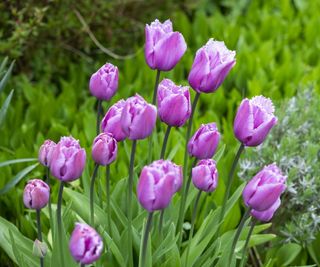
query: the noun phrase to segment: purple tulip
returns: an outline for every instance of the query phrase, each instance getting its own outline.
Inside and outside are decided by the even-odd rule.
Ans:
[[[216,188],[218,184],[218,171],[216,167],[216,163],[214,160],[210,159],[203,159],[205,160],[200,160],[197,165],[192,170],[192,181],[193,183],[199,190],[207,192],[213,192]]]
[[[202,124],[200,127],[192,137],[189,141],[188,146],[188,151],[190,155],[195,157],[199,159],[207,159],[213,157],[218,145],[220,137],[220,134],[215,123],[211,123],[207,124]]]
[[[69,249],[73,258],[74,258],[76,262],[80,262],[82,264],[91,264],[97,260],[98,260],[101,255],[103,248],[103,243],[102,239],[96,230],[86,224],[82,223],[77,223],[72,233],[69,243]]]
[[[265,96],[257,96],[249,100],[250,99],[245,98],[241,103],[236,115],[234,122],[234,131],[236,138],[246,146],[258,146],[263,142],[273,126],[277,123],[277,119],[274,115],[274,107],[272,101],[268,98],[263,97]]]
[[[175,85],[170,79],[165,79],[159,84],[157,96],[158,100],[158,110],[161,121],[165,122],[168,125],[175,127],[179,127],[183,125],[189,118],[191,114],[191,105],[189,89],[188,87],[179,86]]]
[[[92,157],[95,162],[100,165],[106,166],[113,162],[116,158],[117,154],[117,142],[112,136],[112,134],[108,133],[100,133],[94,140],[92,148]]]
[[[39,210],[46,206],[49,200],[50,194],[50,188],[46,183],[39,179],[35,179],[28,181],[28,182],[24,189],[23,198],[24,205],[28,208],[33,209]]]
[[[143,139],[149,136],[152,132],[156,122],[157,112],[156,107],[152,105],[147,103],[140,95],[136,94],[136,95],[127,99],[121,115],[121,123],[123,132],[125,133],[130,140],[134,140]]]
[[[103,65],[100,69],[91,76],[89,84],[90,91],[92,95],[101,100],[104,100],[109,101],[116,92],[118,87],[118,75],[119,75],[117,67],[109,63]]]
[[[158,160],[149,165],[144,167],[140,175],[140,178],[138,182],[137,191],[138,200],[143,207],[150,212],[166,208],[169,204],[174,193],[178,191],[181,187],[182,183],[182,168],[168,160]]]
[[[268,209],[264,211],[260,211],[252,210],[251,213],[252,216],[257,219],[264,222],[267,222],[271,220],[274,214],[280,206],[281,202],[280,198],[278,198],[276,202]]]
[[[259,212],[268,210],[271,207],[277,202],[280,196],[286,188],[285,182],[286,180],[286,176],[283,176],[280,170],[275,163],[270,165],[266,166],[251,179],[248,183],[244,189],[243,193],[243,197],[245,205]]]
[[[188,79],[189,83],[194,90],[200,93],[210,93],[216,91],[222,83],[236,62],[235,58],[236,52],[228,49],[223,42],[210,39],[207,44],[202,47],[197,51]]]
[[[121,115],[126,102],[126,101],[122,99],[110,107],[105,116],[102,120],[101,124],[101,128],[102,132],[108,133],[112,133],[113,137],[117,140],[117,142],[123,141],[126,137],[126,134],[123,132],[121,124]]]
[[[52,154],[50,166],[50,170],[52,175],[62,181],[69,182],[74,180],[80,177],[84,169],[85,165],[86,157],[86,153],[84,149],[80,147],[79,143],[80,142],[71,137],[62,137],[59,142],[56,146]]]
[[[156,20],[149,25],[146,25],[145,32],[146,39],[145,48],[145,55],[146,61],[150,68],[159,70],[164,71],[168,71],[174,68],[186,51],[187,47],[185,40],[180,32],[173,32],[172,24],[170,20],[167,20],[163,23],[159,22],[159,20]]]
[[[52,158],[52,153],[56,145],[56,143],[50,140],[45,140],[45,141],[41,146],[39,150],[38,157],[40,163],[45,166],[48,167],[50,166],[51,156]]]

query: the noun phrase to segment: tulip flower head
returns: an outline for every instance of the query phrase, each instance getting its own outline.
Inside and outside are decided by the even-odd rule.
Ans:
[[[123,132],[121,124],[121,115],[126,102],[124,102],[126,101],[122,99],[110,107],[105,116],[102,120],[101,123],[101,131],[105,133],[111,133],[113,136],[117,141],[118,142],[122,141],[126,138],[126,134]]]
[[[50,166],[51,156],[52,158],[52,153],[56,145],[56,143],[50,140],[45,140],[45,141],[41,146],[39,150],[38,157],[40,163],[45,166],[48,167]]]
[[[71,137],[62,137],[54,149],[52,155],[50,166],[50,170],[52,175],[62,181],[69,182],[74,180],[80,177],[84,169],[85,165],[86,157],[86,153],[84,149],[79,146],[79,141],[70,136]]]
[[[196,166],[192,169],[192,181],[193,183],[199,190],[207,192],[213,192],[216,188],[218,184],[218,171],[216,167],[216,163],[214,160],[210,159],[203,159],[205,160],[200,160]]]
[[[39,210],[45,207],[47,204],[49,200],[50,194],[50,189],[48,185],[46,183],[39,179],[35,179],[28,181],[28,182],[24,189],[23,196],[23,200],[24,204],[27,208]]]
[[[251,216],[252,216],[257,219],[261,221],[266,222],[270,221],[274,215],[274,214],[280,206],[281,202],[280,198],[278,198],[270,208],[264,211],[261,211],[251,210]]]
[[[187,47],[185,40],[180,32],[173,32],[172,24],[170,20],[166,20],[163,24],[159,20],[155,20],[155,21],[145,27],[145,34],[146,38],[145,45],[145,58],[147,63],[151,69],[156,69],[162,71],[168,71],[174,68],[175,66],[180,60],[186,51]]]
[[[168,125],[175,127],[182,127],[189,118],[191,114],[191,105],[189,88],[187,87],[179,86],[175,85],[170,79],[165,79],[159,84],[157,96],[158,100],[158,110],[161,121],[165,122]]]
[[[207,44],[200,48],[197,52],[190,72],[188,78],[189,83],[194,90],[199,93],[210,93],[216,91],[222,83],[236,62],[235,58],[236,52],[228,49],[222,41],[215,41],[211,38],[207,43]]]
[[[136,94],[136,95],[127,99],[121,115],[121,125],[123,131],[130,140],[136,140],[143,139],[149,136],[152,132],[156,122],[157,112],[156,107],[146,102],[140,95]]]
[[[92,148],[92,157],[95,162],[100,165],[106,166],[113,162],[116,158],[117,154],[117,142],[110,133],[100,133],[94,140]]]
[[[249,100],[250,99],[245,98],[241,103],[236,115],[234,122],[234,131],[236,138],[246,146],[258,146],[263,142],[273,126],[277,123],[277,119],[274,115],[274,107],[272,102],[270,99],[263,96],[257,96]]]
[[[109,63],[108,63],[104,65],[101,68],[91,76],[89,84],[90,91],[92,95],[101,100],[109,101],[116,92],[118,88],[118,76],[119,76],[117,67]]]
[[[251,179],[248,183],[244,189],[243,194],[243,198],[246,206],[247,206],[258,212],[266,211],[272,207],[278,200],[280,196],[286,188],[285,182],[287,177],[282,175],[281,171],[275,163],[270,165],[266,166]]]
[[[80,262],[82,264],[91,264],[97,260],[98,260],[101,255],[103,248],[103,243],[102,239],[96,230],[86,224],[82,223],[77,223],[72,233],[69,243],[69,249],[72,256],[76,262]]]

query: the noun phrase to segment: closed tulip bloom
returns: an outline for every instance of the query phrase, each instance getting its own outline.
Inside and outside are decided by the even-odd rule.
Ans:
[[[92,157],[95,162],[100,165],[106,166],[113,162],[116,158],[117,154],[117,142],[112,136],[112,134],[108,133],[100,133],[94,140],[92,148]]]
[[[24,189],[23,198],[24,205],[28,208],[33,209],[39,210],[45,207],[47,204],[49,200],[50,194],[50,189],[48,185],[46,183],[39,179],[35,179],[28,181],[28,182]]]
[[[86,153],[84,149],[79,146],[79,141],[70,136],[71,137],[62,137],[56,146],[53,152],[50,167],[51,174],[55,177],[62,181],[69,182],[74,180],[80,177],[84,169],[85,165],[86,157]]]
[[[248,183],[244,189],[243,193],[243,197],[245,205],[257,211],[266,211],[277,202],[280,196],[286,188],[285,182],[286,180],[286,176],[283,176],[280,170],[275,163],[270,165],[266,166],[251,179]]]
[[[185,40],[180,32],[173,32],[172,24],[170,20],[166,20],[163,24],[158,20],[156,20],[149,25],[146,25],[145,30],[146,41],[145,46],[145,57],[147,63],[151,69],[155,69],[163,71],[168,71],[174,68],[184,54],[187,48]]]
[[[235,58],[236,52],[228,49],[222,41],[215,41],[211,38],[207,43],[207,44],[200,48],[197,52],[190,72],[188,78],[189,83],[194,90],[200,93],[210,93],[216,91],[222,83],[236,62]]]
[[[158,100],[158,112],[161,120],[168,125],[175,127],[179,127],[185,124],[185,123],[189,118],[191,114],[191,105],[189,88],[187,87],[179,86],[175,85],[170,79],[165,79],[159,84],[157,96]]]
[[[200,127],[192,137],[189,141],[188,146],[188,151],[190,155],[195,157],[199,159],[205,159],[212,158],[217,148],[220,138],[220,134],[215,123],[211,123],[207,124],[202,124]]]
[[[234,122],[234,132],[237,139],[246,146],[250,146],[251,147],[260,145],[265,139],[268,134],[272,128],[277,122],[277,119],[274,115],[274,107],[272,102],[270,99],[263,96],[256,96],[249,100],[247,98],[242,101],[236,115]]]
[[[121,124],[121,115],[126,102],[126,101],[122,99],[110,107],[105,116],[102,120],[101,123],[101,128],[102,132],[109,133],[111,133],[113,136],[117,141],[118,142],[122,141],[126,138],[126,134],[123,132]]]
[[[50,140],[45,140],[45,141],[41,146],[39,150],[38,157],[40,163],[45,166],[48,167],[50,166],[50,164],[52,153],[56,145],[56,143]]]
[[[144,167],[140,175],[137,188],[137,193],[138,199],[140,203],[147,211],[151,212],[156,210],[160,210],[165,208],[169,205],[172,198],[173,194],[179,190],[182,184],[182,173],[181,166],[178,166],[167,160],[158,160],[149,165]]]
[[[214,160],[210,159],[203,159],[205,160],[200,160],[196,166],[192,169],[192,181],[193,183],[199,190],[207,192],[213,192],[216,188],[218,184],[218,171],[216,167],[216,163]]]
[[[103,65],[100,69],[91,76],[89,84],[90,91],[92,95],[101,100],[104,100],[109,101],[116,92],[118,88],[118,76],[119,76],[117,67],[109,63]]]
[[[97,260],[98,260],[101,255],[103,248],[103,243],[102,239],[95,229],[86,224],[82,223],[77,223],[72,233],[69,243],[69,249],[72,256],[76,262],[80,262],[82,264],[91,264]]]
[[[278,198],[276,202],[268,209],[264,211],[260,211],[252,210],[251,213],[252,216],[257,219],[264,222],[267,222],[271,220],[274,214],[280,206],[281,202],[280,198]]]
[[[130,140],[136,140],[143,139],[149,136],[152,132],[156,122],[157,112],[156,107],[146,102],[140,95],[136,94],[136,95],[127,99],[121,115],[121,123],[123,131]]]

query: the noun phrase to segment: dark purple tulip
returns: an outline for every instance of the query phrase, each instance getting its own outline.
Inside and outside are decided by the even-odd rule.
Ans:
[[[149,136],[152,132],[156,122],[157,112],[156,107],[146,102],[140,95],[136,94],[136,95],[127,99],[121,115],[121,123],[123,132],[127,135],[128,139],[132,140],[136,140],[143,139]]]
[[[251,213],[252,216],[257,219],[264,222],[267,222],[271,220],[274,214],[280,206],[281,202],[280,198],[278,198],[276,202],[268,209],[264,211],[260,211],[252,210]]]
[[[89,84],[90,91],[92,95],[101,100],[104,100],[109,101],[116,92],[118,87],[118,68],[110,63],[106,63],[108,64],[103,65],[100,69],[91,76]]]
[[[92,147],[92,157],[93,159],[97,164],[105,166],[110,164],[116,159],[117,153],[117,142],[112,136],[112,134],[108,133],[100,133],[94,140]]]
[[[163,71],[168,71],[174,68],[184,54],[187,48],[184,38],[180,32],[173,32],[172,24],[170,20],[167,20],[163,23],[159,22],[159,20],[156,20],[149,25],[146,25],[145,30],[146,41],[145,46],[145,58],[147,63],[151,69],[155,69]]]
[[[207,44],[202,47],[197,51],[188,79],[189,83],[194,90],[200,93],[210,93],[216,91],[222,83],[236,62],[235,58],[236,52],[228,49],[223,42],[210,39]]]
[[[192,181],[193,183],[199,190],[207,192],[213,192],[216,188],[218,184],[218,171],[216,167],[216,163],[214,160],[210,159],[203,159],[205,160],[200,160],[196,166],[192,169]]]
[[[77,223],[72,233],[69,243],[69,249],[72,256],[76,262],[80,262],[82,264],[91,264],[97,260],[98,260],[101,255],[103,248],[103,242],[100,236],[96,231],[96,230],[86,224],[81,223]]]
[[[23,198],[24,205],[28,208],[33,209],[39,210],[45,207],[48,203],[50,195],[50,189],[48,185],[46,183],[39,179],[35,179],[28,181],[28,182],[24,189]]]
[[[266,166],[251,179],[248,183],[244,189],[243,193],[243,197],[245,205],[259,212],[268,210],[272,206],[277,202],[280,196],[286,188],[285,182],[286,180],[286,176],[283,176],[280,170],[275,163],[270,165]]]
[[[159,84],[157,96],[158,100],[158,111],[161,121],[165,122],[168,125],[175,127],[179,127],[183,125],[189,118],[191,114],[191,105],[189,89],[186,85],[185,87],[175,85],[170,79],[165,79]]]
[[[220,134],[215,123],[210,123],[208,124],[202,124],[200,127],[192,137],[189,141],[188,146],[188,151],[190,155],[195,157],[199,159],[207,159],[213,157],[214,154],[217,148],[220,138]]]
[[[272,102],[270,99],[263,96],[257,96],[249,100],[250,99],[245,98],[241,103],[236,115],[234,122],[234,132],[237,139],[246,146],[258,146],[263,142],[273,126],[277,123],[277,119],[274,115],[274,107]]]
[[[45,140],[45,141],[41,146],[39,150],[38,157],[40,163],[45,166],[48,167],[50,166],[51,156],[52,158],[52,153],[56,145],[56,143],[50,140]]]

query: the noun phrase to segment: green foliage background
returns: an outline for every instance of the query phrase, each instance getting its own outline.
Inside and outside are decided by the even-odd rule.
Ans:
[[[202,123],[216,121],[223,137],[220,146],[226,145],[224,157],[219,161],[220,185],[218,190],[203,203],[197,228],[212,208],[221,203],[226,175],[238,145],[231,130],[236,107],[242,98],[260,94],[270,97],[280,106],[282,100],[293,96],[299,91],[311,86],[317,94],[319,90],[320,68],[320,37],[317,33],[320,23],[320,1],[287,0],[255,1],[244,0],[238,1],[135,1],[48,1],[40,3],[31,0],[19,3],[4,0],[0,5],[0,54],[16,60],[13,75],[5,90],[7,96],[11,88],[15,90],[5,123],[0,130],[0,162],[10,159],[37,157],[38,148],[47,137],[58,142],[60,136],[71,134],[79,140],[90,156],[90,147],[95,134],[95,99],[88,94],[88,82],[90,75],[107,60],[118,66],[120,73],[119,91],[112,101],[127,97],[137,92],[147,99],[151,100],[155,74],[146,64],[143,56],[144,25],[157,18],[162,20],[169,18],[173,21],[174,29],[182,32],[188,45],[188,49],[182,60],[173,71],[160,75],[173,79],[176,83],[185,84],[196,50],[212,38],[225,41],[229,48],[237,51],[237,64],[219,90],[213,94],[201,96],[195,120],[194,129]],[[44,169],[39,166],[7,194],[0,196],[0,215],[15,224],[24,235],[35,239],[35,228],[30,222],[35,215],[24,209],[22,201],[22,191],[27,178],[44,176]],[[267,264],[278,266],[294,264],[300,265],[316,262],[304,249],[299,250],[291,262],[280,262],[284,254],[296,249],[291,247],[279,255],[262,256]],[[110,168],[113,183],[127,176],[129,142],[120,145],[118,161]],[[172,132],[169,143],[170,156],[178,164],[182,164],[184,149],[184,128]],[[95,45],[76,15],[76,10],[80,13],[100,43],[119,55],[135,55],[125,60],[119,60],[105,54]],[[28,164],[28,162],[0,168],[0,189]],[[74,189],[88,195],[88,183],[93,164],[88,163],[82,180],[71,184]],[[223,225],[225,230],[232,229],[238,224],[241,214],[241,200]],[[147,140],[138,143],[137,172],[141,169],[146,160]],[[10,267],[10,261],[1,250],[1,261]],[[155,143],[162,144],[162,134],[154,135]],[[55,203],[57,195],[57,185],[55,183],[52,194]],[[156,146],[154,158],[158,157],[160,148]],[[1,94],[0,99],[2,104],[6,95]],[[157,127],[164,131],[164,124]],[[104,103],[105,111],[109,104]],[[283,246],[280,239],[278,247]]]

